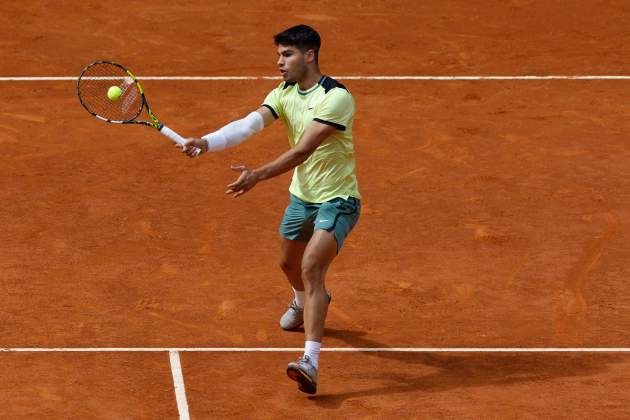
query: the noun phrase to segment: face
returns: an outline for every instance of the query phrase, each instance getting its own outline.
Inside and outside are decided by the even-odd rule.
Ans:
[[[313,61],[314,53],[311,49],[304,53],[294,46],[278,45],[277,49],[278,59],[277,63],[284,80],[292,82],[301,80],[306,72],[308,64]]]

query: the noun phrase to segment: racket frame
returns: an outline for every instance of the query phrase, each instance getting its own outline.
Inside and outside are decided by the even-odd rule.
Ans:
[[[77,80],[77,95],[82,106],[92,115],[98,119],[109,123],[120,124],[139,124],[148,126],[154,128],[175,142],[183,146],[185,143],[185,139],[159,121],[152,111],[145,96],[142,86],[136,76],[130,70],[119,64],[111,61],[103,60],[97,60],[84,67]],[[88,108],[81,97],[80,85],[83,76],[92,66],[104,64],[112,65],[121,69],[128,75],[135,84],[141,96],[141,105],[135,115],[131,118],[127,120],[114,120],[108,119],[95,113]],[[151,121],[141,120],[136,119],[142,112],[145,107]],[[195,156],[201,155],[201,150],[195,147]]]
[[[81,104],[90,114],[103,121],[116,124],[140,124],[155,128],[160,131],[163,125],[153,113],[149,105],[143,90],[142,86],[137,78],[130,70],[119,64],[111,61],[99,60],[91,63],[85,66],[77,80],[77,95]],[[114,120],[106,118],[91,111],[84,102],[80,93],[80,85],[83,75],[91,68],[96,65],[100,65],[105,64],[112,65],[121,69],[128,75],[135,84],[141,96],[141,101],[142,105],[134,116],[127,120]],[[152,121],[140,120],[135,119],[142,113],[142,111],[145,107],[151,120]]]

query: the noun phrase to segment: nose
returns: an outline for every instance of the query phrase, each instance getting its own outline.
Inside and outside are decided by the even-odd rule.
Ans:
[[[282,56],[279,56],[277,62],[278,66],[280,66],[280,67],[284,64],[284,60]]]

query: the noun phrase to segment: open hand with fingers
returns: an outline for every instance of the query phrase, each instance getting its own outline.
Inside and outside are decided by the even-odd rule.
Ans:
[[[225,193],[231,195],[235,198],[245,193],[254,187],[258,183],[259,179],[258,174],[254,171],[250,169],[243,165],[231,165],[230,167],[233,171],[240,172],[239,178],[234,182],[228,185],[228,189]]]
[[[175,144],[175,146],[188,156],[192,158],[196,157],[208,151],[208,145],[205,139],[199,138],[187,138],[184,144]]]

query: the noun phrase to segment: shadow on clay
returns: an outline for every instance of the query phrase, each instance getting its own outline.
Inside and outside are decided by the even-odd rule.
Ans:
[[[592,376],[609,369],[610,365],[624,361],[623,356],[611,354],[539,353],[423,353],[376,352],[353,354],[348,367],[354,370],[356,379],[369,383],[379,384],[369,389],[351,390],[341,393],[322,393],[308,398],[323,408],[336,409],[347,399],[415,392],[443,392],[459,388],[514,384],[529,382],[542,382],[559,378]],[[388,348],[388,345],[369,339],[364,331],[326,329],[326,337],[333,337],[345,342],[353,347],[369,347]],[[374,357],[406,363],[405,373],[386,371],[378,372],[374,370],[372,361]],[[435,371],[427,375],[427,367]]]

